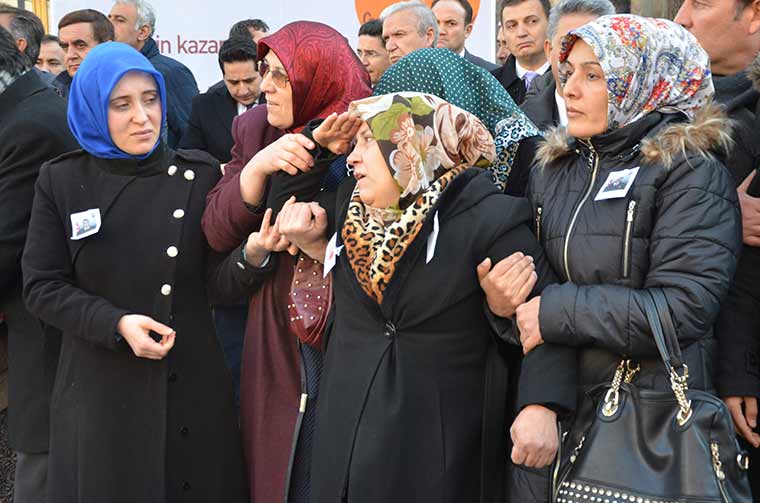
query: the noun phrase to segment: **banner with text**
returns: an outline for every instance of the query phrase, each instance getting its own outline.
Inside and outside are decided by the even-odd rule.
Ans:
[[[274,2],[257,2],[230,0],[212,2],[205,0],[151,0],[158,20],[154,37],[162,53],[182,62],[192,70],[202,92],[222,78],[216,57],[222,42],[226,39],[230,27],[240,19],[259,18],[265,21],[273,31],[290,22],[298,20],[310,20],[328,24],[344,35],[352,46],[356,48],[357,32],[362,22],[378,17],[383,8],[395,2],[391,0],[281,0]],[[476,15],[473,34],[468,41],[467,48],[473,53],[493,61],[495,49],[495,0],[471,0]],[[57,34],[57,20],[70,11],[86,8],[97,9],[107,15],[113,4],[113,0],[50,0],[51,32]],[[429,5],[433,0],[425,0]]]

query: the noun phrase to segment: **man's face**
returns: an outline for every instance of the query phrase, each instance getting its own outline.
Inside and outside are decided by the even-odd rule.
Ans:
[[[544,10],[539,0],[527,0],[517,4],[505,7],[502,12],[502,27],[509,51],[514,55],[521,64],[525,62],[532,65],[545,59],[544,52],[544,43],[546,39],[547,25],[548,21]]]
[[[561,39],[571,31],[576,29],[594,20],[597,16],[579,13],[565,15],[560,18],[557,24],[556,33],[551,41],[546,40],[545,47],[546,55],[551,64],[551,69],[557,86],[557,90],[561,92],[559,76],[559,56],[561,48]]]
[[[90,50],[98,44],[94,37],[93,27],[91,23],[76,23],[59,29],[59,35],[60,45],[65,54],[64,59],[66,70],[71,77],[73,77],[87,54]]]
[[[39,57],[36,63],[36,67],[40,70],[56,75],[60,74],[64,69],[64,59],[65,55],[59,44],[55,42],[45,42],[41,44]]]
[[[147,38],[146,34],[149,28],[145,27],[136,28],[138,18],[138,14],[136,6],[129,4],[115,4],[112,8],[108,16],[114,28],[115,36],[116,41],[128,44],[137,49],[141,49],[144,42]]]
[[[503,29],[500,27],[497,33],[497,51],[496,58],[499,65],[504,65],[510,53],[506,40],[503,33]]]
[[[465,45],[465,41],[471,34],[473,27],[472,23],[466,25],[465,18],[466,14],[465,10],[459,2],[448,0],[444,0],[438,2],[432,9],[436,17],[439,31],[439,36],[437,46],[440,48],[447,48],[458,54],[464,50]]]
[[[381,38],[367,35],[358,36],[358,42],[357,55],[370,76],[372,87],[376,84],[390,65],[388,54],[384,46]]]
[[[751,38],[760,28],[757,21],[753,19],[753,4],[736,12],[741,4],[736,0],[685,0],[677,14],[674,21],[682,25],[694,35],[710,57],[713,74],[722,75],[727,75],[736,73],[744,69],[749,63],[754,52]]]
[[[409,10],[402,10],[391,15],[385,18],[383,22],[383,38],[385,42],[385,46],[388,53],[390,64],[393,64],[405,55],[418,49],[431,47],[435,38],[435,33],[432,27],[422,36],[418,31],[419,21],[415,15]]]
[[[231,96],[239,103],[245,106],[251,105],[258,100],[260,93],[261,78],[254,61],[224,62],[224,82]]]

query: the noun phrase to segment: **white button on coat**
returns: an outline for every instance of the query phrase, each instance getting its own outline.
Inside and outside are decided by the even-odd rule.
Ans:
[[[171,165],[168,169],[168,175],[170,176],[174,176],[176,173],[178,168],[174,165]]]
[[[167,284],[165,284],[161,287],[161,291],[162,295],[167,296],[171,295],[172,289],[171,285]]]
[[[185,213],[183,209],[176,209],[173,213],[173,217],[176,219],[180,219],[184,217]]]
[[[172,258],[176,257],[178,255],[178,251],[177,247],[173,246],[170,246],[166,251],[167,255]]]
[[[189,181],[190,181],[194,180],[195,176],[194,172],[191,170],[186,170],[184,173],[184,178]]]

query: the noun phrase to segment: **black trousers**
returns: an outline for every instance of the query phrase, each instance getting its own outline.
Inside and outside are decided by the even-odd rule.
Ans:
[[[46,489],[48,466],[48,453],[32,454],[17,452],[14,491],[14,503],[46,503]]]

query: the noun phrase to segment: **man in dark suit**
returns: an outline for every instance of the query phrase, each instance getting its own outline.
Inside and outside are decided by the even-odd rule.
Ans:
[[[230,151],[233,145],[231,130],[233,119],[257,104],[259,98],[261,79],[256,62],[256,45],[249,37],[226,40],[220,50],[218,58],[223,77],[224,86],[209,91],[194,98],[187,128],[179,144],[179,148],[204,150],[223,163],[227,163],[231,158]]]
[[[6,30],[0,28],[0,96],[0,216],[0,294],[0,311],[4,312],[9,334],[9,430],[10,444],[17,453],[14,502],[21,503],[45,501],[50,401],[60,343],[59,335],[51,329],[43,327],[40,321],[30,315],[22,302],[21,291],[22,280],[20,263],[31,212],[36,178],[41,165],[52,158],[78,147],[67,126],[65,102],[43,83],[35,72],[27,71],[33,65],[24,54],[18,51],[13,38]]]
[[[522,104],[533,80],[547,72],[550,66],[544,52],[544,43],[547,37],[546,33],[551,6],[548,0],[503,0],[501,12],[502,30],[511,54],[507,59],[505,65],[491,72],[501,83],[518,105]]]
[[[498,66],[470,53],[465,47],[465,40],[471,36],[473,28],[473,9],[468,0],[433,0],[432,10],[436,17],[438,25],[439,35],[437,47],[442,48],[447,48],[474,64],[480,66],[489,71],[495,70]]]
[[[557,84],[559,77],[559,52],[561,48],[561,40],[567,33],[588,23],[601,16],[615,14],[615,8],[609,0],[562,0],[552,8],[549,18],[547,33],[548,37],[544,44],[544,52],[551,65],[551,71],[534,80],[521,107],[528,117],[543,131],[558,125],[565,126],[567,122],[567,114],[561,88]]]

